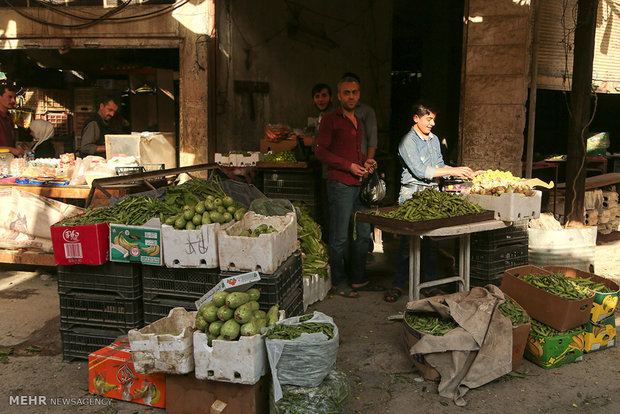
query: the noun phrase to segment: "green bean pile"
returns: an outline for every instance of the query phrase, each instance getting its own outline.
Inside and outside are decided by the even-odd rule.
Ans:
[[[277,154],[270,154],[266,155],[263,159],[264,162],[278,162],[283,161],[296,162],[297,160],[294,153],[288,149]]]
[[[411,198],[400,205],[395,209],[386,213],[380,213],[378,210],[370,214],[378,215],[383,217],[392,218],[414,222],[419,221],[459,216],[478,213],[485,211],[484,209],[476,204],[471,203],[457,195],[447,193],[428,188],[422,191],[414,192]]]
[[[559,331],[539,321],[532,319],[531,324],[531,329],[530,334],[541,336],[550,337],[574,333],[579,332],[584,330],[584,326],[579,326],[570,330],[564,331]]]
[[[572,279],[567,277],[562,273],[553,273],[549,274],[528,274],[523,277],[524,281],[534,286],[547,292],[566,299],[573,300],[580,300],[592,297],[592,294],[588,289],[575,283]]]
[[[129,196],[117,204],[111,207],[88,210],[84,214],[68,218],[59,224],[66,226],[71,226],[93,224],[104,223],[108,222],[112,223],[130,225],[141,225],[147,222],[150,218],[159,217],[176,213],[175,207],[156,198],[144,196]]]
[[[424,313],[416,313],[410,312],[405,315],[406,322],[413,328],[425,333],[436,336],[442,336],[459,326],[452,320],[447,320],[442,318],[436,314]]]
[[[307,322],[296,325],[290,325],[280,324],[275,326],[267,332],[267,338],[272,339],[292,340],[299,337],[303,333],[322,333],[327,336],[328,340],[331,340],[334,336],[334,326],[329,323]]]
[[[614,293],[615,291],[601,283],[599,283],[587,277],[582,278],[573,278],[572,280],[577,284],[584,287],[600,293]]]
[[[510,298],[506,297],[506,301],[499,306],[499,309],[502,314],[511,320],[513,326],[524,324],[530,321],[529,317],[522,308],[513,302]]]

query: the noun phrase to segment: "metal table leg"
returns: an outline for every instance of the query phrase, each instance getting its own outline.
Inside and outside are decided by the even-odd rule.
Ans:
[[[412,235],[409,240],[409,301],[418,300],[420,296],[420,236]]]
[[[460,243],[459,274],[461,278],[459,289],[461,291],[470,291],[470,234],[468,233],[466,234],[460,235]]]

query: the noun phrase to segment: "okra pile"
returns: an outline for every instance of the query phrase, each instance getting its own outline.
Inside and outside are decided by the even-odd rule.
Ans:
[[[524,281],[534,286],[547,292],[566,299],[573,300],[580,300],[588,298],[592,296],[592,293],[586,288],[574,282],[572,278],[566,277],[563,273],[542,274],[528,274],[522,277]]]
[[[452,320],[444,319],[437,314],[427,313],[416,313],[410,312],[405,315],[406,322],[413,328],[424,333],[436,336],[442,336],[459,326]]]
[[[506,297],[506,301],[499,306],[499,309],[502,314],[511,320],[513,326],[524,324],[530,321],[529,317],[522,308],[513,302],[510,298]]]
[[[616,292],[609,288],[602,283],[595,282],[591,278],[585,277],[583,278],[573,278],[572,280],[577,284],[584,287],[600,293],[611,293]]]
[[[442,218],[446,218],[478,213],[486,211],[477,204],[471,203],[458,195],[438,191],[434,189],[429,188],[422,191],[414,192],[411,198],[400,205],[397,208],[386,213],[381,213],[377,210],[371,214],[389,218],[393,218],[412,222]]]
[[[564,331],[559,331],[539,321],[532,319],[531,324],[531,329],[530,334],[540,336],[551,337],[561,335],[576,333],[584,330],[584,326],[579,326],[570,330]]]

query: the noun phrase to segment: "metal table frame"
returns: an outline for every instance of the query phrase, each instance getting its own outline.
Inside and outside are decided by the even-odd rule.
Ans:
[[[409,236],[409,301],[418,300],[420,297],[420,290],[426,288],[442,285],[454,282],[459,282],[459,291],[468,291],[470,287],[470,237],[471,233],[498,229],[510,226],[512,222],[505,222],[497,220],[488,220],[486,221],[464,224],[418,232],[408,232],[398,229],[387,227],[379,227],[384,231]],[[460,241],[459,258],[459,276],[448,277],[428,282],[420,283],[420,240],[421,236],[448,238],[459,237]]]

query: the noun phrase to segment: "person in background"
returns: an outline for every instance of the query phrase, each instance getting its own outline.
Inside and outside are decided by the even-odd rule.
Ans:
[[[312,96],[313,102],[315,106],[319,113],[317,124],[317,128],[321,121],[324,114],[333,111],[332,102],[332,93],[331,89],[328,84],[322,83],[318,83],[312,87]]]
[[[105,96],[100,100],[97,113],[86,121],[82,130],[81,139],[81,144],[78,152],[78,156],[83,157],[90,155],[96,155],[105,157],[105,135],[112,133],[109,122],[118,110],[119,104],[118,99],[109,96]]]
[[[54,135],[54,127],[52,123],[41,119],[36,119],[31,122],[29,127],[31,136],[33,137],[33,147],[29,150],[34,153],[35,158],[56,158],[55,150],[51,139]]]
[[[318,118],[312,118],[313,121],[316,121],[316,129],[317,131],[324,114],[328,113],[333,111],[332,98],[332,91],[329,85],[322,83],[316,83],[312,89],[312,97],[315,108],[320,112]],[[319,222],[322,228],[322,235],[325,242],[328,243],[329,225],[329,211],[327,200],[327,195],[326,191],[327,187],[327,165],[322,163],[321,174],[320,199],[325,201],[320,203],[321,207],[321,216]],[[313,146],[313,150],[315,149],[316,145],[316,136]]]
[[[4,149],[8,148],[9,152],[15,156],[23,156],[25,153],[24,149],[16,147],[16,135],[13,117],[8,111],[16,106],[16,95],[19,88],[15,85],[5,81],[1,81],[0,84],[0,148]]]
[[[401,140],[398,151],[402,164],[401,185],[399,197],[399,205],[410,199],[415,191],[422,191],[427,188],[436,187],[435,178],[449,176],[472,179],[476,174],[470,167],[451,167],[445,165],[441,152],[439,138],[430,131],[435,126],[436,110],[425,104],[416,104],[413,109],[413,127]],[[400,245],[395,270],[395,275],[392,288],[388,290],[384,296],[384,300],[388,302],[396,302],[402,294],[409,275],[408,269],[409,261],[409,245],[407,237],[401,237]],[[421,256],[424,262],[422,279],[426,282],[437,279],[437,244],[427,237],[423,237],[421,245]],[[438,288],[431,288],[421,291],[426,296],[433,296],[442,293]]]
[[[352,248],[349,272],[352,280],[351,289],[347,285],[347,273],[345,269],[344,257],[353,213],[365,207],[359,197],[361,181],[368,173],[373,172],[377,165],[374,159],[368,158],[361,149],[363,127],[361,121],[354,113],[360,94],[359,82],[355,78],[345,77],[338,82],[337,95],[340,105],[335,111],[324,115],[319,128],[315,152],[317,158],[328,166],[327,195],[328,193],[330,226],[329,237],[329,262],[332,273],[332,293],[348,298],[359,298],[359,291],[376,291],[385,290],[380,286],[370,283],[366,275],[366,261],[370,232],[369,223],[356,222],[356,236],[351,243]]]

